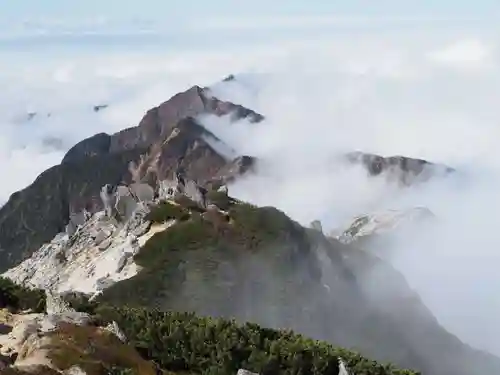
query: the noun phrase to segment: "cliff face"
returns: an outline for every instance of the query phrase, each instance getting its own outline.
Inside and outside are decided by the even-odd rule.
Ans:
[[[385,157],[375,154],[360,152],[350,152],[345,155],[346,160],[351,163],[361,165],[366,169],[370,176],[376,176],[383,175],[388,179],[407,186],[415,183],[427,181],[433,177],[444,176],[457,171],[449,166],[433,163],[423,159],[419,159],[402,156],[393,156]]]
[[[65,227],[70,213],[85,208],[94,211],[102,207],[98,193],[103,184],[130,183],[134,177],[155,184],[158,178],[171,177],[181,157],[188,176],[202,183],[218,175],[222,168],[230,169],[233,164],[233,160],[227,160],[207,142],[207,137],[218,139],[198,125],[194,117],[201,114],[230,115],[235,119],[247,118],[251,121],[260,121],[264,117],[243,107],[211,97],[209,91],[196,86],[184,92],[178,94],[159,106],[148,111],[138,126],[111,135],[100,133],[82,141],[69,150],[61,163],[43,172],[30,186],[12,195],[9,200],[0,210],[0,271],[4,271],[28,257],[44,243],[49,241]],[[143,169],[131,171],[131,162]],[[169,138],[175,128],[177,136]]]

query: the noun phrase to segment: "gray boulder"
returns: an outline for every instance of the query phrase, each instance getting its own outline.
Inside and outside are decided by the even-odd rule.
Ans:
[[[321,221],[317,220],[313,220],[310,225],[312,229],[313,229],[319,232],[323,233],[323,230]]]
[[[132,183],[129,187],[130,190],[132,194],[136,196],[137,201],[142,202],[150,202],[154,200],[155,193],[153,188],[148,184],[144,183]]]
[[[237,373],[237,375],[258,375],[260,374],[256,373],[243,369],[239,369]]]
[[[174,195],[177,190],[177,182],[173,180],[161,180],[159,184],[159,198],[162,200],[173,199]]]
[[[106,215],[109,219],[115,216],[116,194],[116,190],[117,188],[110,184],[105,184],[101,189],[100,193],[100,197],[102,201]]]

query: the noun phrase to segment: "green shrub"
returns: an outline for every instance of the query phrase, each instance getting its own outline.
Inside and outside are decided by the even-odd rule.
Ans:
[[[200,207],[200,205],[188,197],[184,195],[177,195],[174,201],[182,207],[190,211],[197,212],[205,212],[204,208]]]
[[[362,357],[356,353],[334,347],[326,343],[308,339],[291,331],[281,331],[263,328],[256,324],[237,325],[234,321],[219,319],[198,317],[190,313],[161,312],[157,310],[122,308],[101,305],[98,309],[99,317],[105,321],[116,321],[134,346],[149,359],[153,360],[166,370],[174,372],[186,372],[202,374],[234,375],[240,367],[265,375],[283,374],[338,375],[338,357],[342,358],[354,375],[416,375],[413,371],[395,369],[392,365],[382,365]]]
[[[154,223],[161,223],[165,222],[169,220],[174,220],[185,221],[189,219],[190,215],[188,211],[184,208],[179,205],[176,205],[169,202],[163,202],[158,205],[152,208],[149,214],[146,216],[146,220],[150,221]]]
[[[10,308],[16,310],[23,310],[30,309],[36,312],[41,312],[45,311],[45,294],[43,291],[35,289],[30,289],[20,286],[5,278],[0,278],[0,308]]]
[[[65,302],[69,304],[71,308],[75,309],[76,311],[83,312],[90,314],[94,314],[95,310],[98,305],[96,301],[89,301],[90,297],[91,296],[84,293],[78,292],[68,292],[61,296]]]
[[[233,223],[233,231],[246,248],[251,249],[261,248],[273,243],[285,242],[295,242],[300,245],[307,246],[307,237],[303,228],[297,223],[293,221],[281,211],[273,207],[263,207],[259,208],[247,203],[242,203],[234,206],[230,209],[229,214]]]
[[[232,199],[224,192],[210,191],[207,194],[207,201],[215,205],[222,210],[227,211],[233,203]]]

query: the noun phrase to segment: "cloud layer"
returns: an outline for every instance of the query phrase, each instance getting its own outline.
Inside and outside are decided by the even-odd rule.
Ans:
[[[83,52],[72,47],[70,42],[50,46],[50,53],[40,48],[33,52],[17,50],[0,57],[0,173],[4,177],[0,192],[0,202],[6,200],[11,193],[26,186],[43,170],[59,161],[70,146],[81,139],[101,131],[111,132],[137,124],[146,110],[194,84],[208,85],[231,73],[242,73],[235,82],[215,85],[214,92],[222,99],[232,100],[266,115],[267,121],[257,125],[241,123],[231,125],[219,119],[204,118],[205,125],[238,152],[259,156],[263,161],[258,175],[244,180],[232,187],[234,194],[259,204],[278,206],[304,225],[319,217],[328,231],[344,224],[356,215],[381,209],[427,206],[439,217],[439,224],[428,230],[410,234],[397,243],[392,260],[405,274],[443,324],[474,345],[500,354],[500,346],[494,338],[500,336],[500,300],[496,295],[500,281],[495,265],[500,261],[500,240],[496,232],[496,218],[500,209],[500,151],[498,147],[500,110],[497,103],[500,92],[498,42],[491,33],[427,29],[398,30],[332,32],[290,37],[281,35],[264,43],[259,39],[232,40],[226,29],[229,42],[207,47],[202,39],[173,50],[167,40],[155,48],[107,49],[105,43],[86,46]],[[361,169],[340,167],[333,160],[337,153],[354,150],[419,157],[453,166],[462,172],[455,178],[436,181],[420,188],[402,192],[378,179],[368,179]],[[94,112],[93,105],[110,104],[106,110]],[[38,114],[29,121],[29,112]]]

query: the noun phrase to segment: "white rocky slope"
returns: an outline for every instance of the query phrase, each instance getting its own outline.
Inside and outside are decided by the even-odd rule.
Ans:
[[[130,219],[124,224],[119,224],[113,219],[109,219],[103,211],[93,214],[71,237],[66,233],[60,233],[49,243],[44,245],[38,250],[31,257],[2,275],[21,285],[49,290],[59,293],[70,291],[76,291],[94,295],[114,283],[134,276],[139,271],[138,267],[133,261],[133,256],[147,240],[155,234],[168,228],[173,222],[155,225],[143,220],[148,211],[147,204],[140,204]]]
[[[434,216],[430,210],[424,207],[415,207],[404,210],[387,210],[365,215],[359,216],[353,219],[346,229],[342,229],[334,232],[331,235],[343,243],[351,243],[360,239],[375,235],[387,234],[405,226],[409,225]]]

